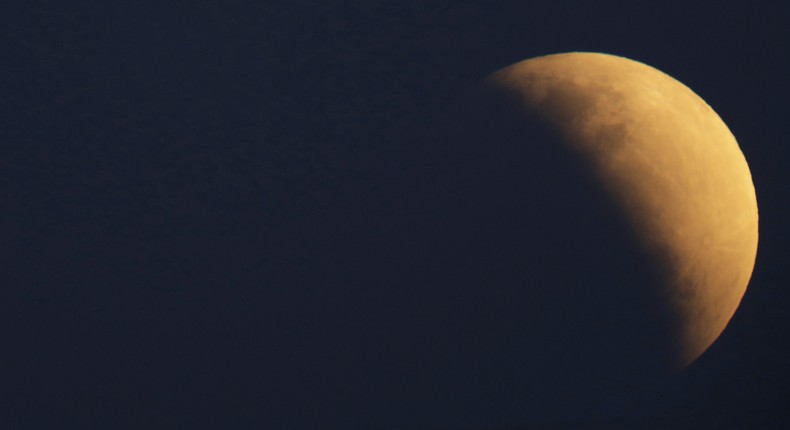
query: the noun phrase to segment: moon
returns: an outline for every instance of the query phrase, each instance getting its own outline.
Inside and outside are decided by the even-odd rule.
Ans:
[[[633,235],[637,252],[649,258],[653,278],[661,281],[627,286],[633,289],[653,289],[642,293],[654,300],[655,315],[665,321],[666,369],[681,369],[695,360],[718,338],[738,307],[750,280],[756,257],[758,237],[758,213],[755,191],[748,165],[732,133],[710,106],[686,86],[664,73],[642,63],[613,55],[580,52],[544,56],[520,62],[495,72],[485,79],[483,92],[509,100],[510,107],[527,122],[539,124],[570,157],[578,161],[581,168],[613,205],[613,210]]]
[[[675,374],[699,358],[722,333],[740,304],[754,269],[758,239],[758,208],[750,170],[733,134],[708,104],[686,86],[661,71],[639,62],[609,54],[576,52],[531,58],[494,72],[471,94],[465,95],[443,127],[453,132],[435,140],[447,143],[435,155],[444,161],[432,176],[441,178],[428,204],[459,215],[449,216],[435,231],[444,231],[445,252],[466,256],[452,263],[458,285],[482,285],[483,292],[469,301],[479,304],[478,319],[486,322],[478,338],[466,336],[467,352],[485,343],[491,356],[524,363],[526,385],[552,374],[565,379],[569,388],[593,373],[600,376],[588,386],[594,388],[625,374]],[[490,369],[505,369],[494,358],[486,358]],[[503,381],[515,374],[500,370]],[[461,369],[458,375],[475,371]]]

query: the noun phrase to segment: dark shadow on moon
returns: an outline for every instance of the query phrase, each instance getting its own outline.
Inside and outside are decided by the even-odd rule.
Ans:
[[[327,356],[335,363],[322,371],[347,373],[346,385],[323,387],[342,425],[365,425],[419,428],[467,428],[579,418],[587,420],[625,418],[639,406],[638,398],[660,382],[663,369],[670,357],[670,323],[661,314],[658,271],[639,247],[620,212],[577,158],[564,151],[558,137],[538,123],[532,123],[505,97],[479,94],[464,101],[465,111],[458,110],[441,117],[431,129],[420,134],[419,162],[393,190],[399,201],[345,257],[316,261],[323,267],[324,285],[346,285],[340,291],[354,291],[354,308],[324,308],[327,334],[341,340]]]

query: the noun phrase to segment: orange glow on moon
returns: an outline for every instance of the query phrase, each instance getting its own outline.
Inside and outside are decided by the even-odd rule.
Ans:
[[[661,268],[661,290],[654,295],[662,298],[663,311],[673,322],[672,369],[683,368],[700,356],[720,335],[736,310],[744,294],[754,266],[758,237],[758,213],[754,187],[746,161],[733,135],[718,115],[695,93],[675,79],[647,65],[617,56],[594,53],[569,53],[540,57],[517,63],[494,73],[486,79],[486,87],[516,97],[527,118],[537,118],[560,135],[564,144],[584,161],[603,188],[614,200],[644,249]]]

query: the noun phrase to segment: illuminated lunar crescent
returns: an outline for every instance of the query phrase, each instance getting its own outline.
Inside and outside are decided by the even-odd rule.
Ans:
[[[487,91],[505,94],[514,101],[524,118],[539,121],[558,136],[562,146],[581,160],[605,194],[610,197],[645,253],[658,264],[661,280],[650,294],[660,302],[661,313],[673,320],[668,368],[681,369],[700,356],[720,335],[738,307],[750,279],[755,261],[758,238],[758,213],[754,187],[746,161],[732,133],[710,106],[683,84],[653,67],[621,57],[596,53],[567,53],[528,59],[495,72],[484,81]],[[648,288],[641,285],[633,285],[628,288]]]

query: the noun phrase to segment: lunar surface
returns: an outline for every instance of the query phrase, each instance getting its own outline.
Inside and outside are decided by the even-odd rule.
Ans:
[[[599,271],[618,271],[629,265],[629,274],[609,281],[624,284],[605,294],[611,305],[596,312],[629,314],[619,324],[644,328],[640,355],[658,357],[652,365],[671,371],[683,368],[700,356],[720,335],[738,307],[753,270],[758,242],[758,216],[755,192],[747,163],[732,133],[710,106],[686,86],[655,68],[621,57],[596,53],[567,53],[534,58],[509,66],[490,75],[478,95],[475,117],[466,120],[478,124],[463,133],[488,148],[485,152],[515,151],[499,160],[515,165],[521,160],[524,169],[541,171],[526,178],[509,178],[529,182],[521,191],[514,189],[512,199],[528,199],[534,207],[555,206],[543,226],[533,224],[534,229],[552,229],[557,233],[547,242],[586,250],[578,252],[557,252],[546,261],[557,270],[576,271],[577,260],[596,258]],[[588,295],[584,279],[576,279],[582,285],[558,287],[573,295]],[[597,238],[586,229],[610,232],[622,225],[622,233]],[[578,206],[573,197],[574,193],[582,200],[596,194],[599,202]],[[578,321],[593,327],[597,324],[595,312]],[[554,191],[544,194],[527,191],[543,186]],[[610,261],[593,255],[599,252],[614,255]],[[524,288],[554,288],[542,282]],[[586,219],[584,211],[592,206],[598,208],[586,214],[596,219]],[[537,296],[531,313],[542,307]],[[613,344],[608,353],[615,356],[619,347]],[[577,226],[559,226],[563,219]],[[524,214],[524,222],[532,222],[529,214]],[[623,236],[623,246],[613,244]],[[557,251],[544,244],[546,252]],[[574,312],[572,306],[559,312]],[[589,281],[589,288],[601,288]],[[638,259],[630,262],[620,256]],[[591,327],[576,327],[583,332]],[[563,210],[580,213],[563,214]]]

